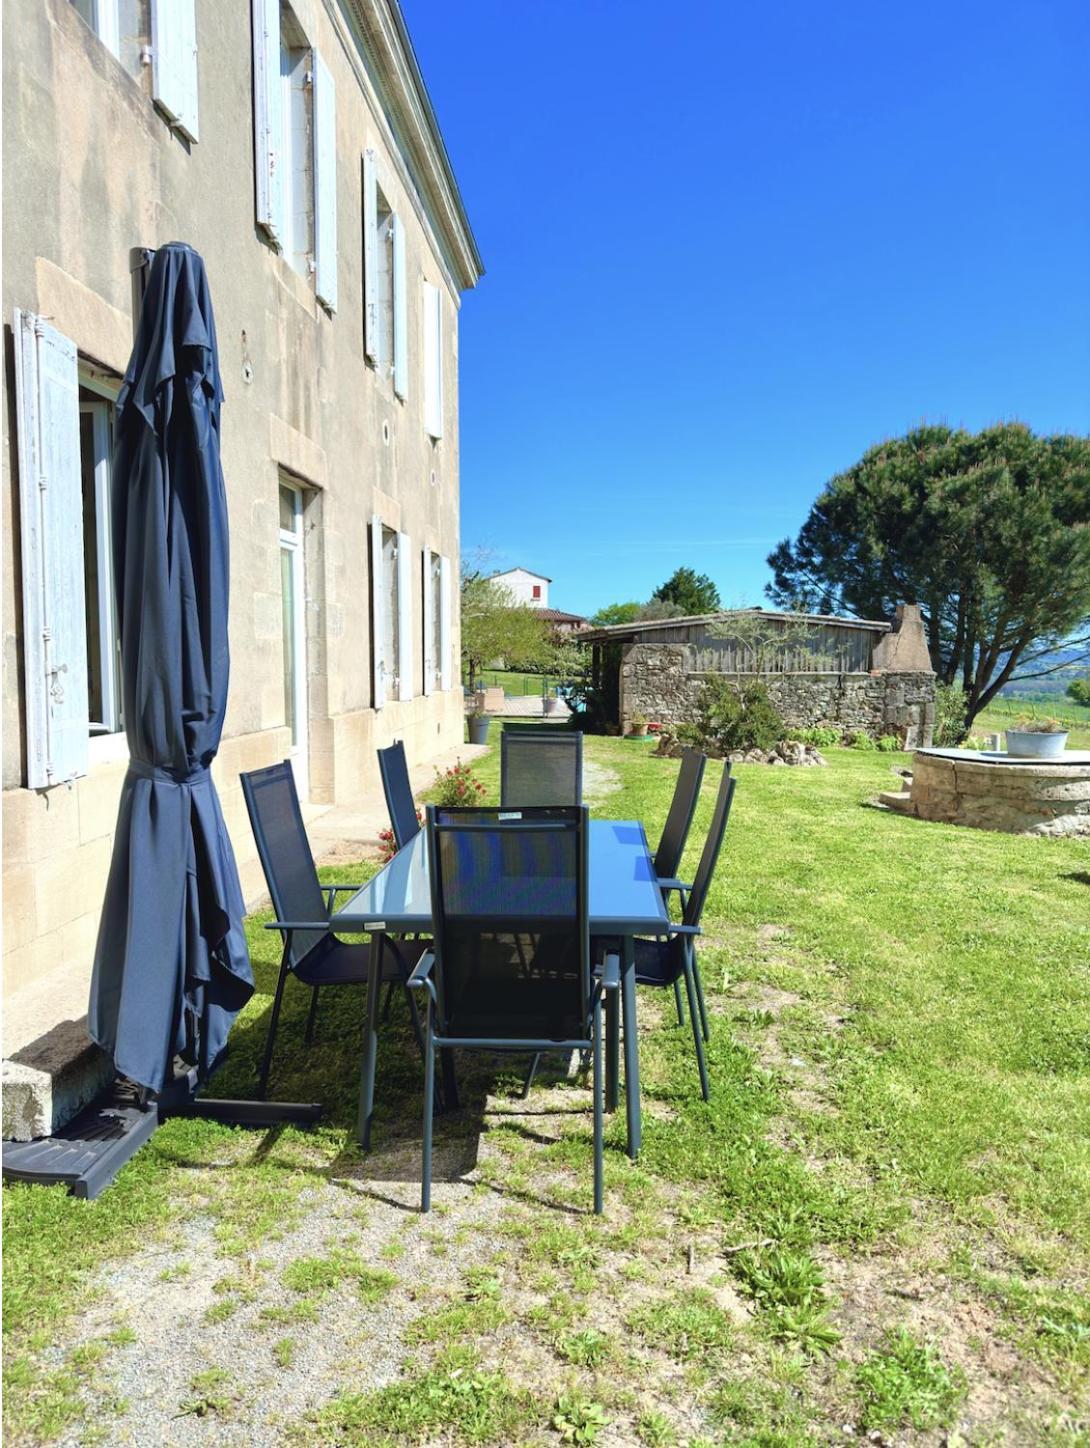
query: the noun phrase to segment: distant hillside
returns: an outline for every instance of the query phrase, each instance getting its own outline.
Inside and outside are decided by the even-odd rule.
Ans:
[[[1042,677],[1008,683],[1000,692],[1000,697],[1027,698],[1034,696],[1064,695],[1068,684],[1075,678],[1084,676],[1090,672],[1090,662],[1087,658],[1085,645],[1058,651],[1051,664],[1063,663],[1063,667]]]

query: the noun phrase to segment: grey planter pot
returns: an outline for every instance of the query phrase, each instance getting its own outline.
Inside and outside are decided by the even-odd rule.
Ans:
[[[1021,757],[1054,758],[1063,754],[1068,737],[1068,731],[1061,731],[1050,733],[1041,733],[1012,730],[1006,730],[1006,746],[1008,754]]]
[[[491,716],[480,714],[467,716],[469,743],[475,745],[484,745],[488,743],[488,738]]]

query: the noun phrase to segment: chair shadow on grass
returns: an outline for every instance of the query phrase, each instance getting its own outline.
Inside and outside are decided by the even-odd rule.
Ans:
[[[292,1167],[405,1210],[415,1210],[415,1201],[382,1192],[379,1184],[420,1184],[423,1113],[423,1067],[403,993],[395,992],[389,1019],[379,1021],[374,1113],[370,1151],[364,1155],[357,1140],[360,1075],[366,1007],[365,986],[336,987],[322,992],[314,1040],[306,1045],[305,1028],[311,990],[290,979],[286,986],[272,1062],[268,1100],[319,1102],[323,1109],[315,1144],[320,1152],[334,1145],[325,1163],[294,1163]],[[589,1107],[534,1108],[518,1098],[530,1056],[464,1052],[454,1057],[460,1103],[456,1110],[436,1112],[432,1179],[437,1183],[464,1182],[479,1166],[481,1142],[487,1132],[514,1117],[523,1118],[512,1129],[534,1142],[553,1145],[558,1137],[534,1130],[524,1118],[577,1114],[590,1118]],[[254,959],[257,999],[235,1023],[224,1064],[204,1093],[219,1098],[252,1099],[267,1038],[278,963]],[[262,1131],[244,1165],[252,1166],[273,1158],[279,1145],[305,1139],[312,1133],[279,1126]],[[546,1057],[537,1076],[542,1087],[561,1086],[569,1078],[561,1057]],[[555,1200],[489,1183],[491,1189],[551,1208],[571,1208]],[[197,1170],[214,1163],[194,1159],[181,1149],[175,1164]],[[488,1111],[489,1096],[507,1096],[499,1111]],[[341,1145],[329,1143],[330,1128]]]

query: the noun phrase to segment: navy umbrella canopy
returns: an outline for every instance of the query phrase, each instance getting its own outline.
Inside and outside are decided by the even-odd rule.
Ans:
[[[131,761],[123,787],[88,1006],[90,1036],[111,1055],[119,1073],[156,1092],[170,1079],[175,1054],[207,1074],[221,1051],[235,1015],[253,993],[253,978],[242,922],[244,908],[235,860],[209,770],[220,743],[228,690],[228,519],[220,453],[221,384],[213,313],[204,261],[191,247],[174,242],[158,250],[151,266],[134,348],[117,406],[112,495],[113,545],[123,684],[123,711]]]

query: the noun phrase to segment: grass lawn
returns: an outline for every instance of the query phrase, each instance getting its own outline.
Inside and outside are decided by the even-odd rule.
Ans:
[[[546,684],[555,690],[556,678],[549,679],[539,674],[503,670],[485,669],[480,672],[478,679],[478,687],[500,687],[513,696],[535,696],[540,697]]]
[[[990,707],[978,716],[973,725],[973,734],[1000,733],[1013,726],[1016,720],[1024,717],[1057,718],[1069,732],[1067,747],[1073,749],[1090,749],[1090,707],[1077,705],[1065,698],[1032,704],[1015,699],[1000,699],[994,700]]]
[[[608,1126],[605,1218],[592,1217],[587,1082],[556,1065],[523,1103],[512,1066],[470,1056],[459,1069],[464,1109],[438,1124],[435,1211],[418,1215],[420,1072],[400,1000],[381,1036],[374,1154],[362,1159],[352,1140],[363,992],[352,987],[324,1001],[314,1048],[301,1045],[307,993],[291,989],[274,1065],[273,1095],[325,1101],[329,1115],[315,1131],[260,1134],[178,1119],[165,1125],[97,1204],[80,1203],[52,1190],[5,1189],[6,1441],[343,1444],[408,1443],[796,1444],[837,1442],[1078,1444],[1090,1436],[1090,843],[1015,838],[912,820],[869,805],[903,757],[831,750],[827,770],[739,766],[734,814],[707,910],[701,956],[713,1019],[711,1103],[699,1099],[691,1038],[657,996],[640,995],[646,1143],[636,1166],[623,1155],[623,1111]],[[676,767],[637,743],[588,740],[587,791],[600,815],[644,819],[654,841],[667,811]],[[250,1090],[274,987],[277,944],[258,916],[249,923],[260,991],[240,1018],[217,1095]],[[719,767],[712,765],[693,835],[703,838]],[[493,791],[499,781],[495,749],[478,767]],[[367,865],[333,871],[328,878],[360,879]]]

